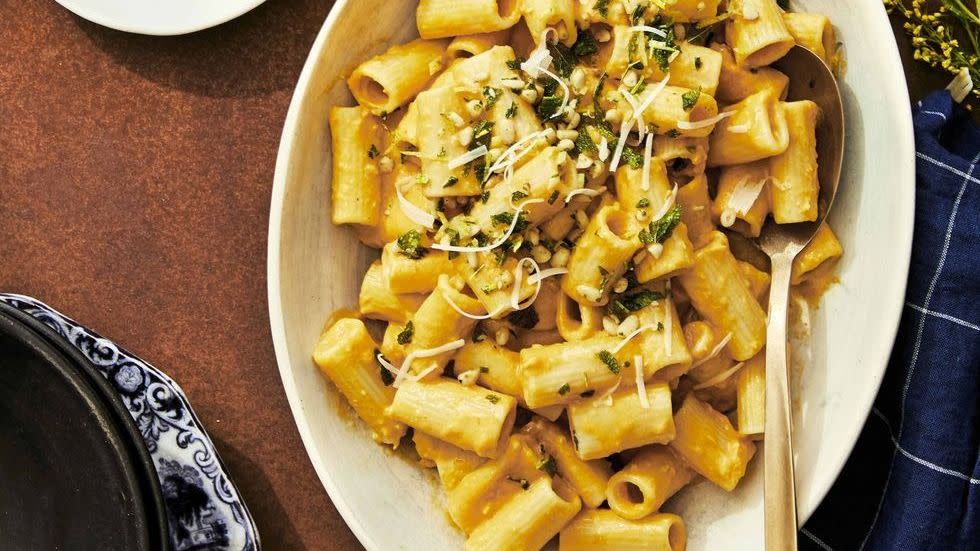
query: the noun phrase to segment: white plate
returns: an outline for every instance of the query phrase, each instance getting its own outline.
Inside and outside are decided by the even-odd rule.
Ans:
[[[286,120],[279,153],[271,204],[268,274],[271,327],[283,383],[307,451],[332,500],[360,541],[369,551],[461,549],[462,536],[450,527],[430,478],[417,467],[374,444],[364,426],[349,419],[339,397],[317,371],[310,353],[325,320],[335,308],[356,305],[359,281],[374,253],[361,246],[349,230],[332,227],[329,221],[330,160],[327,115],[330,105],[352,103],[342,75],[367,57],[414,36],[414,2],[373,2],[339,1],[321,30],[300,78]],[[795,417],[800,522],[810,517],[840,471],[860,432],[884,373],[902,309],[911,244],[914,201],[914,148],[909,100],[898,51],[884,10],[879,0],[807,0],[806,8],[832,16],[844,45],[849,68],[842,81],[848,137],[841,189],[831,221],[846,249],[839,268],[840,284],[831,288],[813,319],[812,358],[796,394],[799,404]],[[728,495],[705,482],[684,491],[668,508],[683,514],[689,530],[689,549],[762,549],[761,461],[757,459],[740,489]]]
[[[60,4],[77,15],[98,24],[118,30],[147,35],[178,35],[194,32],[215,26],[235,18],[262,4],[266,0],[55,0]]]

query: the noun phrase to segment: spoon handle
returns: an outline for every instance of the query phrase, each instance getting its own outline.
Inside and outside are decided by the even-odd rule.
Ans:
[[[792,255],[784,253],[773,256],[769,306],[769,319],[767,331],[766,362],[766,395],[764,452],[765,456],[765,547],[767,551],[797,551],[797,518],[792,438],[791,406],[788,380],[787,325],[789,292],[792,262]]]

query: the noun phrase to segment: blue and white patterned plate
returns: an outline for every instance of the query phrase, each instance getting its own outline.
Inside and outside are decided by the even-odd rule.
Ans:
[[[164,373],[120,347],[35,299],[21,295],[0,293],[0,301],[33,317],[51,328],[82,353],[109,382],[131,415],[153,460],[166,506],[171,541],[175,551],[207,550],[258,551],[260,547],[258,532],[245,504],[223,467],[213,444],[180,387]]]

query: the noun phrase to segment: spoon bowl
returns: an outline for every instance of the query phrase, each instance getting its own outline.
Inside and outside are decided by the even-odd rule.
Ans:
[[[816,221],[788,224],[766,223],[760,235],[759,246],[770,257],[772,265],[766,352],[766,398],[764,451],[765,523],[765,542],[767,551],[797,551],[797,516],[792,436],[791,403],[788,380],[787,319],[789,292],[793,259],[812,239],[830,211],[837,193],[842,163],[844,143],[844,119],[841,95],[833,72],[821,58],[806,48],[796,46],[774,66],[791,78],[787,100],[811,100],[818,106],[819,114],[815,131],[819,182],[818,214]]]

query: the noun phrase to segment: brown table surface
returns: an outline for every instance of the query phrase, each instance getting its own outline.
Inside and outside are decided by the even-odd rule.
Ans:
[[[209,432],[257,522],[265,549],[361,549],[319,483],[299,438],[280,382],[269,331],[266,297],[266,234],[270,192],[281,128],[294,85],[313,40],[332,4],[331,0],[272,0],[233,22],[192,35],[166,38],[136,36],[103,28],[72,15],[52,0],[0,0],[0,283],[0,291],[24,293],[39,298],[139,354],[167,372],[182,385]],[[914,99],[949,80],[915,65],[909,74]]]

